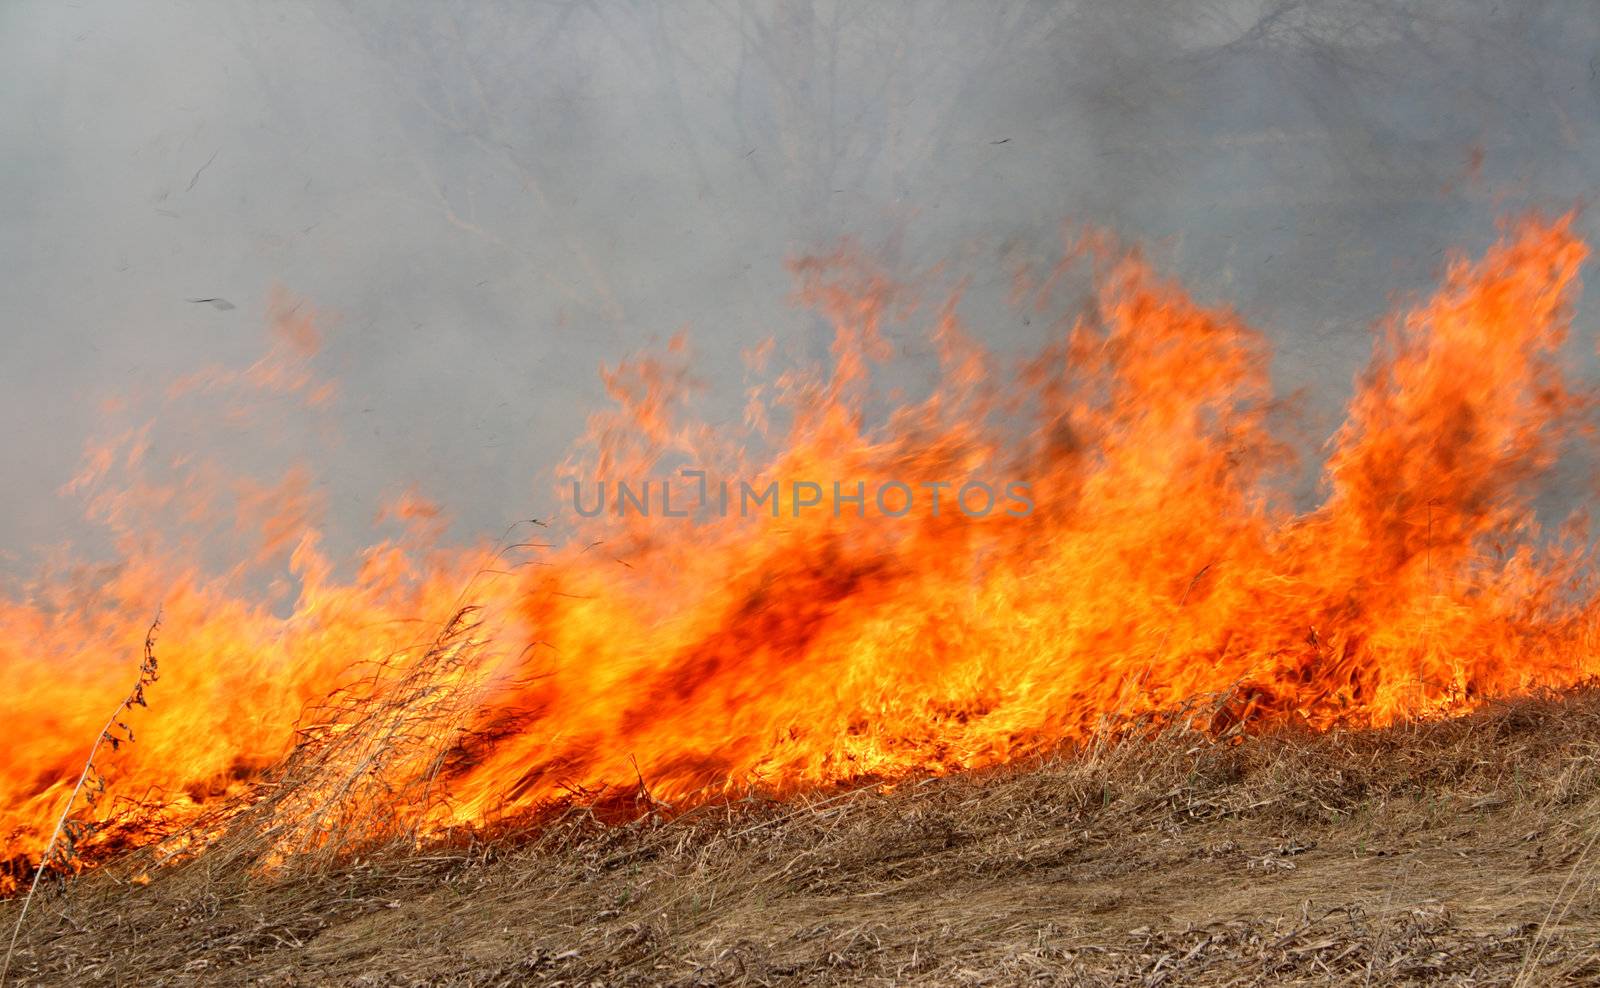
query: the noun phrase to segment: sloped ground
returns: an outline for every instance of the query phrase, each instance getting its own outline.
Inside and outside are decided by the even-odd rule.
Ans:
[[[101,873],[36,898],[11,973],[16,984],[494,985],[741,984],[1417,985],[1600,984],[1600,847],[1600,690],[1499,704],[1460,720],[1365,732],[1210,740],[1182,731],[1010,769],[780,803],[751,801],[612,828],[576,812],[531,839],[358,862],[334,872],[270,881],[214,871],[204,859],[139,886]],[[9,932],[15,902],[0,907]]]

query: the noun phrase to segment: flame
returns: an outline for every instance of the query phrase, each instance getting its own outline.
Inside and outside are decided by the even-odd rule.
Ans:
[[[795,264],[799,301],[833,324],[828,365],[768,373],[775,346],[757,348],[743,430],[695,421],[686,342],[603,372],[615,409],[595,415],[558,491],[652,481],[653,514],[603,512],[563,537],[453,548],[442,544],[441,508],[407,493],[379,518],[402,529],[343,567],[322,549],[322,498],[309,468],[288,462],[272,484],[251,481],[195,454],[154,464],[149,421],[91,448],[70,489],[114,535],[115,562],[64,564],[0,602],[1,722],[0,819],[14,882],[33,867],[107,710],[116,704],[132,642],[163,604],[162,679],[132,725],[138,736],[102,767],[108,789],[92,808],[119,846],[150,841],[220,805],[261,805],[262,779],[300,780],[299,796],[270,803],[274,819],[313,845],[334,826],[321,808],[331,796],[390,802],[383,825],[427,834],[535,811],[565,799],[639,798],[679,807],[755,787],[770,791],[979,767],[1090,735],[1111,720],[1173,709],[1196,695],[1228,693],[1227,722],[1356,726],[1461,711],[1495,695],[1578,682],[1596,673],[1597,569],[1582,517],[1545,532],[1537,502],[1562,454],[1592,439],[1593,385],[1573,380],[1567,340],[1585,248],[1566,219],[1518,223],[1476,263],[1453,259],[1435,297],[1382,323],[1372,358],[1322,459],[1319,503],[1296,503],[1289,412],[1271,389],[1266,341],[1230,310],[1197,304],[1138,257],[1091,237],[1044,276],[1017,275],[1016,302],[1052,327],[1053,342],[1014,369],[972,340],[955,296],[929,315],[940,375],[922,399],[886,395],[878,382],[897,373],[886,327],[927,315],[914,296],[853,250]],[[336,392],[312,370],[321,336],[310,308],[278,297],[270,353],[243,373],[214,368],[165,389],[166,404],[223,396],[227,421],[256,421],[284,397],[325,409]],[[352,784],[374,773],[373,745],[404,735],[421,747],[380,762],[422,786]],[[685,466],[704,470],[708,498],[689,519],[662,517],[661,489],[688,505],[700,499]],[[715,508],[730,479],[732,500],[777,483],[778,498],[750,515]],[[960,488],[973,479],[991,485],[993,509],[975,518]],[[1086,266],[1088,303],[1055,316]],[[174,519],[180,539],[152,533],[153,518]]]

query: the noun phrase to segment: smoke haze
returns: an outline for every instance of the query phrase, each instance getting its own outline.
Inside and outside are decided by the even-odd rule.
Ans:
[[[1063,222],[1103,225],[1149,249],[1202,299],[1231,301],[1276,343],[1279,390],[1306,389],[1308,418],[1330,418],[1368,352],[1368,325],[1398,295],[1426,288],[1450,247],[1477,249],[1494,236],[1496,216],[1581,203],[1600,171],[1600,20],[1589,0],[1513,3],[1359,0],[1057,2],[479,3],[12,2],[0,7],[1,306],[8,320],[0,381],[8,510],[0,515],[0,545],[22,566],[43,547],[85,537],[78,500],[62,495],[90,438],[137,426],[152,406],[104,399],[145,394],[213,365],[246,365],[260,356],[275,285],[316,310],[324,340],[313,366],[339,386],[320,415],[274,423],[270,445],[309,460],[333,531],[361,531],[384,500],[409,487],[447,506],[457,535],[477,536],[552,507],[547,474],[604,398],[597,368],[686,328],[703,378],[737,381],[740,350],[772,335],[823,355],[826,327],[790,306],[786,259],[854,239],[897,272],[945,261],[975,273],[972,328],[1001,349],[1036,342],[1043,331],[996,303],[1011,259],[1051,257]],[[154,457],[255,442],[265,423],[164,422],[151,441]]]

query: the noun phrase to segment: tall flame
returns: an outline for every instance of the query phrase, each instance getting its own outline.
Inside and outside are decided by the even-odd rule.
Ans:
[[[617,408],[597,416],[565,470],[591,501],[604,481],[654,485],[652,515],[606,509],[554,545],[439,547],[436,509],[413,496],[386,511],[404,532],[367,549],[347,578],[321,548],[319,510],[305,467],[286,468],[276,485],[245,483],[212,464],[182,457],[154,481],[145,428],[92,450],[76,488],[117,535],[117,564],[71,568],[0,603],[1,731],[0,816],[15,879],[31,868],[124,676],[125,660],[157,602],[164,602],[163,679],[136,720],[137,742],[113,754],[95,813],[122,820],[121,839],[134,841],[239,796],[319,728],[311,712],[336,691],[376,705],[378,675],[467,601],[484,607],[470,644],[477,658],[439,667],[470,698],[433,737],[440,755],[424,760],[432,798],[411,817],[425,831],[534,810],[565,797],[637,792],[679,806],[754,786],[774,790],[987,765],[1091,733],[1107,719],[1171,709],[1192,696],[1232,691],[1227,717],[1264,724],[1373,724],[1464,709],[1492,695],[1577,682],[1598,671],[1596,562],[1581,519],[1543,533],[1535,502],[1561,453],[1589,439],[1594,387],[1573,381],[1565,346],[1585,248],[1566,219],[1518,224],[1477,263],[1453,260],[1435,298],[1382,324],[1373,357],[1324,456],[1321,502],[1307,510],[1289,495],[1295,472],[1261,337],[1231,311],[1198,305],[1141,260],[1095,241],[1043,278],[1018,275],[1017,302],[1046,319],[1088,254],[1092,297],[1045,348],[1012,372],[966,333],[954,298],[932,315],[940,381],[923,399],[889,401],[873,383],[895,368],[884,327],[920,313],[909,293],[852,251],[795,265],[800,299],[834,325],[828,367],[784,371],[751,392],[744,435],[691,420],[684,399],[692,384],[682,342],[604,373]],[[332,393],[309,369],[318,341],[312,314],[279,300],[273,351],[246,372],[209,371],[168,393],[292,394],[316,406]],[[697,501],[681,467],[704,469],[709,487],[778,484],[778,508],[662,517],[660,494]],[[990,483],[1005,506],[974,518],[957,499],[969,478]],[[156,511],[194,523],[194,539],[159,539],[140,527]],[[218,544],[238,545],[249,566],[207,565]],[[289,577],[265,588],[250,575],[287,560]],[[440,702],[412,673],[408,704]]]

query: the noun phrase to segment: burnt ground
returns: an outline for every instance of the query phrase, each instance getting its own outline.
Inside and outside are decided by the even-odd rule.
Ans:
[[[1073,984],[1078,985],[1600,985],[1600,690],[1497,704],[1461,719],[1367,731],[1211,739],[1181,730],[994,771],[783,801],[752,800],[616,827],[577,810],[531,837],[358,860],[312,874],[268,878],[197,861],[134,885],[109,868],[36,897],[11,970],[12,984],[509,985]],[[9,932],[18,903],[0,903],[0,921]]]

